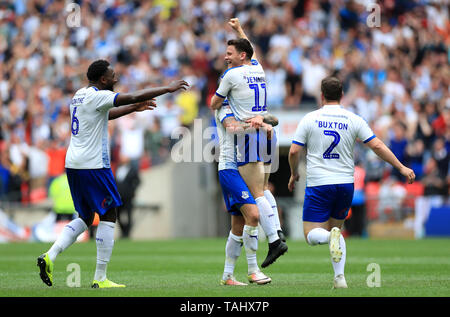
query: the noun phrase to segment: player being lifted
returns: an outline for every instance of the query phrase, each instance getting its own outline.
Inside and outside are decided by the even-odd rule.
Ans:
[[[267,113],[266,98],[266,87],[264,70],[255,58],[254,51],[241,27],[238,19],[234,18],[229,20],[229,24],[238,35],[240,39],[229,40],[226,52],[225,59],[230,68],[225,71],[215,95],[212,97],[211,104],[212,109],[217,110],[222,106],[223,101],[227,98],[231,109],[236,119],[242,122],[248,122],[257,128],[261,126],[261,116]],[[285,242],[281,240],[276,228],[274,218],[275,214],[270,203],[264,194],[265,173],[262,154],[258,153],[261,148],[267,147],[267,134],[258,131],[246,134],[241,140],[245,140],[243,148],[238,145],[238,170],[248,187],[255,200],[259,213],[259,221],[263,228],[268,228],[267,236],[269,243],[268,255],[261,265],[263,268],[273,263],[277,258],[285,253],[288,248]],[[258,227],[247,223],[244,227],[244,233],[253,236],[258,236]],[[264,224],[265,220],[269,223]]]
[[[187,83],[182,80],[176,81],[164,87],[149,88],[130,93],[113,93],[114,86],[118,81],[114,71],[106,60],[97,60],[90,65],[87,71],[88,86],[78,90],[72,99],[70,106],[72,133],[65,164],[68,180],[74,205],[80,217],[73,220],[65,226],[55,242],[47,252],[38,257],[37,263],[42,281],[49,286],[53,286],[53,263],[58,255],[74,243],[79,235],[91,225],[94,218],[94,212],[98,213],[100,218],[96,235],[97,259],[94,280],[92,284],[92,288],[126,287],[115,283],[106,278],[107,265],[112,253],[114,242],[114,231],[117,214],[117,207],[122,204],[110,166],[109,142],[108,137],[108,121],[136,111],[152,110],[156,106],[153,98],[167,93],[171,93],[188,87]]]
[[[244,245],[248,266],[248,279],[249,283],[264,284],[270,283],[271,279],[261,272],[258,266],[256,253],[257,243],[257,236],[249,234],[248,230],[244,230],[245,226],[257,227],[259,219],[257,207],[255,201],[246,184],[239,173],[236,158],[236,152],[234,144],[234,134],[244,130],[251,125],[236,121],[226,99],[225,98],[224,105],[220,109],[215,111],[215,117],[219,140],[220,151],[218,168],[219,178],[226,207],[231,216],[231,229],[227,241],[225,251],[226,256],[223,277],[222,275],[221,285],[247,285],[247,284],[237,281],[234,275],[235,264],[241,252],[242,245]],[[269,133],[271,132],[271,126],[263,123],[262,128]]]
[[[334,288],[348,288],[344,275],[344,270],[346,259],[346,246],[345,241],[340,231],[352,202],[354,187],[354,161],[353,157],[355,141],[359,139],[376,153],[379,157],[393,166],[411,183],[416,179],[414,172],[402,164],[382,141],[376,137],[365,120],[340,106],[340,101],[343,93],[342,84],[336,77],[327,77],[321,81],[321,95],[323,107],[318,110],[308,113],[299,123],[289,152],[289,162],[291,173],[288,187],[291,192],[299,178],[297,169],[302,148],[306,148],[306,185],[303,212],[303,226],[306,242],[313,246],[319,244],[329,244],[329,248],[334,272]]]

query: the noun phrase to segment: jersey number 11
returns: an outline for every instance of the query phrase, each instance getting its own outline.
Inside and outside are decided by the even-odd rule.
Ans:
[[[266,111],[267,109],[266,101],[267,99],[266,83],[260,83],[261,87],[264,91],[264,104],[261,108],[260,103],[259,85],[255,83],[253,84],[249,84],[249,88],[253,90],[254,90],[255,96],[255,106],[251,108],[253,112]]]

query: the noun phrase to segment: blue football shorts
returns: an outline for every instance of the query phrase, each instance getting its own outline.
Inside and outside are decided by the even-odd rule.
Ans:
[[[237,170],[231,169],[219,170],[219,181],[221,185],[223,195],[227,210],[230,214],[238,216],[243,214],[240,211],[241,206],[245,204],[256,204],[256,203],[246,184]]]
[[[110,209],[122,205],[120,194],[118,192],[114,177],[110,168],[94,169],[74,169],[66,168],[67,177],[74,205],[76,210],[81,218],[89,220],[93,212],[103,215]]]
[[[347,184],[338,184],[306,187],[303,209],[303,221],[314,222],[324,222],[328,221],[330,217],[341,220],[345,219],[351,206],[354,192],[354,183],[349,183]]]
[[[237,166],[242,166],[247,164],[251,162],[263,162],[268,164],[272,162],[273,156],[276,155],[276,149],[277,139],[275,129],[271,140],[268,140],[266,131],[257,129],[256,131],[249,133],[245,134],[235,135],[234,140],[236,151]]]

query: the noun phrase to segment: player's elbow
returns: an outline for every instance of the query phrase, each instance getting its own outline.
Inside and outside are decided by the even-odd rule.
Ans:
[[[377,153],[383,149],[384,145],[384,143],[378,138],[374,138],[374,139],[368,142],[367,145],[376,153]]]
[[[301,150],[301,147],[295,144],[292,144],[289,151],[289,155],[290,157],[294,157],[299,155]]]

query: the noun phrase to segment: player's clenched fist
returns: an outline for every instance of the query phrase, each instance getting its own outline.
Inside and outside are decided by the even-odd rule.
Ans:
[[[299,181],[300,176],[297,174],[293,175],[291,175],[289,181],[288,185],[288,189],[291,193],[295,188],[295,183]]]
[[[234,30],[239,30],[241,27],[240,23],[238,18],[231,18],[228,23]]]
[[[182,89],[186,90],[189,86],[189,85],[186,81],[182,80],[172,81],[168,86],[168,91],[171,93],[176,91],[180,89]]]
[[[414,171],[412,169],[405,167],[403,167],[400,171],[401,174],[406,177],[407,180],[409,184],[412,184],[414,181],[416,176],[415,175]]]

